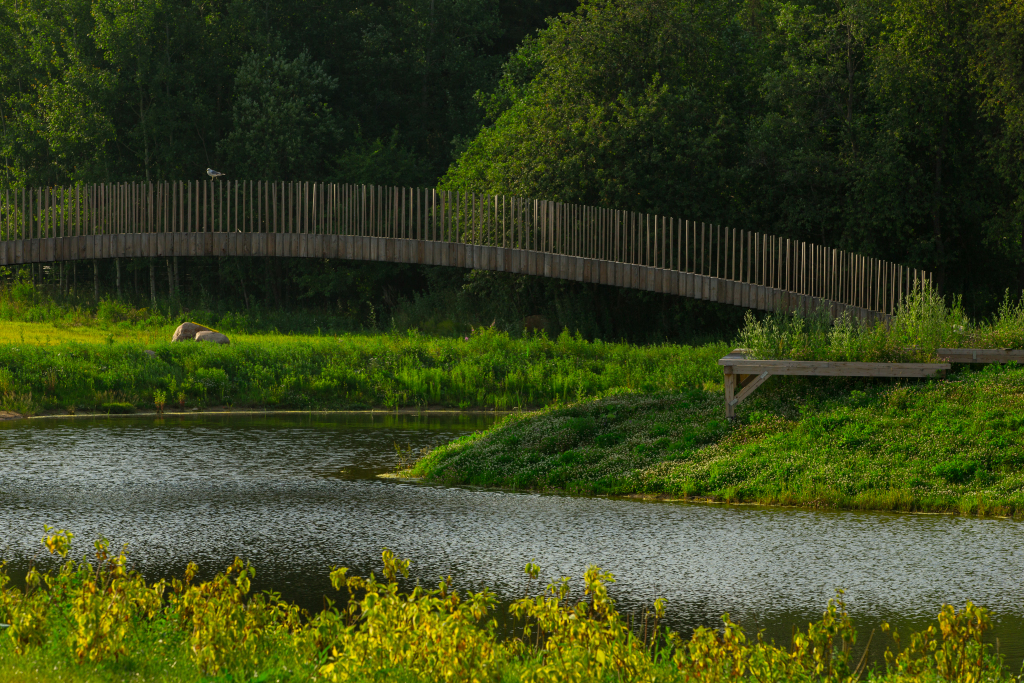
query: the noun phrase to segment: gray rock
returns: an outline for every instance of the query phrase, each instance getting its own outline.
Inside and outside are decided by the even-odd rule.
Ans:
[[[184,322],[176,329],[172,337],[172,342],[185,341],[190,341],[195,340],[197,333],[210,330],[206,327],[193,322]]]
[[[157,355],[155,351],[146,349],[144,352],[145,353],[152,358],[156,358]]]
[[[207,330],[199,332],[195,335],[195,341],[205,341],[220,344],[229,344],[230,342],[227,336],[221,333]]]

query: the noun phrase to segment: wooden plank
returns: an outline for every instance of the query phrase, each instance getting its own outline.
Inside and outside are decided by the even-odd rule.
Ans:
[[[943,360],[950,363],[977,363],[982,364],[1015,362],[1024,364],[1024,350],[1006,349],[978,349],[956,348],[938,348],[937,355]]]
[[[759,374],[766,371],[774,375],[811,376],[897,377],[930,377],[950,369],[950,363],[882,363],[778,360],[759,360],[741,359],[727,356],[719,360],[719,365],[732,367],[734,372],[746,374]]]
[[[765,371],[748,380],[739,393],[734,396],[731,400],[727,399],[727,403],[734,407],[740,403],[749,396],[765,381],[771,376],[771,372]],[[742,379],[743,375],[738,375]],[[735,373],[735,365],[733,369]],[[738,376],[734,374],[734,377]]]

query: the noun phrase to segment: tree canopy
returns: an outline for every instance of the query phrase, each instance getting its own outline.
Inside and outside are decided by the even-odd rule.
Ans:
[[[444,178],[445,185],[490,192],[520,194],[661,213],[798,238],[933,270],[943,291],[964,293],[976,310],[987,310],[1007,286],[1017,290],[1024,284],[1024,152],[1024,25],[1021,2],[970,0],[585,0],[575,12],[558,17],[506,61],[498,87],[480,99],[489,119]]]
[[[209,165],[235,178],[313,179],[462,188],[654,212],[812,241],[932,270],[944,293],[963,293],[970,311],[987,314],[1008,287],[1017,294],[1024,286],[1024,2],[1020,0],[582,0],[265,0],[0,0],[0,186],[198,178]],[[478,277],[469,288],[487,289]]]

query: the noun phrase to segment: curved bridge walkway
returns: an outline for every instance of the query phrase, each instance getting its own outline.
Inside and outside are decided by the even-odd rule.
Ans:
[[[826,308],[834,318],[845,313],[864,320],[886,319],[917,283],[930,285],[931,273],[822,246],[762,234],[662,216],[542,200],[427,189],[323,183],[318,182],[210,181],[105,184],[8,190],[0,198],[0,265],[115,258],[190,256],[291,257],[368,260],[450,266],[543,276],[660,292],[769,311],[809,311]]]

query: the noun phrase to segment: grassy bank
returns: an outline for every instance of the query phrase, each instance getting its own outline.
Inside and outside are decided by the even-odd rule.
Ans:
[[[535,413],[510,416],[489,430],[435,449],[415,466],[413,474],[441,482],[525,489],[555,489],[584,493],[663,495],[720,501],[860,509],[1014,515],[1024,514],[1024,368],[990,366],[981,371],[964,369],[944,381],[889,382],[814,378],[774,378],[738,408],[736,424],[724,420],[721,392],[696,390],[650,396],[615,396]]]
[[[722,381],[715,361],[727,347],[716,343],[699,348],[671,345],[638,347],[627,344],[588,342],[565,333],[552,341],[543,336],[518,339],[484,328],[465,338],[426,337],[416,334],[358,334],[328,336],[233,334],[229,347],[203,343],[169,343],[170,330],[107,338],[103,341],[53,342],[44,323],[22,323],[19,328],[4,327],[5,338],[0,338],[0,409],[21,413],[86,411],[119,412],[153,408],[162,401],[167,409],[228,405],[239,407],[311,409],[363,409],[373,407],[435,406],[500,410],[571,402],[621,391],[638,392],[673,391]],[[33,333],[42,343],[28,342]]]
[[[24,590],[15,589],[0,566],[0,678],[13,683],[140,681],[194,682],[405,681],[485,682],[722,681],[852,681],[1013,680],[982,636],[991,623],[985,610],[968,605],[960,612],[944,607],[935,626],[910,638],[905,648],[885,633],[873,641],[892,645],[884,670],[866,670],[866,646],[857,636],[840,596],[830,602],[821,620],[794,631],[791,644],[778,646],[748,637],[725,616],[722,630],[699,628],[688,641],[658,626],[665,609],[661,600],[639,621],[631,624],[618,613],[606,590],[613,577],[592,566],[584,578],[585,600],[574,604],[567,596],[568,579],[509,606],[510,618],[520,625],[515,638],[499,639],[496,632],[494,593],[458,593],[447,578],[434,589],[419,587],[403,595],[396,581],[410,566],[384,550],[382,577],[360,578],[336,568],[330,575],[338,603],[312,616],[270,594],[249,594],[253,569],[239,561],[207,583],[192,583],[193,564],[183,580],[149,582],[127,568],[127,558],[99,540],[92,557],[63,562],[51,573],[30,572]],[[66,555],[71,535],[61,531],[43,540],[51,552]],[[528,564],[525,571],[535,579],[540,569]]]

